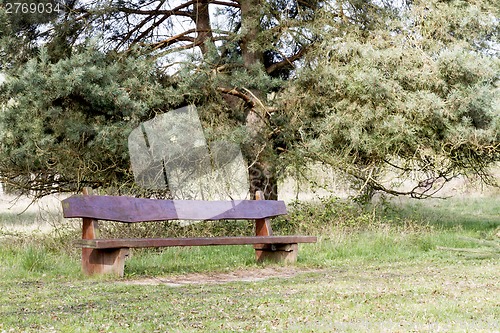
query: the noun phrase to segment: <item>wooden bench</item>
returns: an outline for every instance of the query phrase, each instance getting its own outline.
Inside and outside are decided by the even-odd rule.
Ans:
[[[270,222],[270,218],[287,214],[286,207],[283,201],[260,200],[264,197],[260,191],[256,195],[256,200],[226,201],[168,200],[160,200],[118,196],[99,196],[87,195],[73,196],[62,201],[63,215],[67,218],[83,218],[82,239],[76,242],[77,246],[82,247],[82,269],[87,275],[112,273],[123,277],[124,263],[130,248],[185,246],[238,245],[254,245],[257,261],[268,260],[290,262],[296,262],[299,243],[313,243],[317,241],[317,237],[309,236],[273,236]],[[171,220],[255,220],[255,236],[186,238],[145,238],[123,239],[96,239],[96,226],[98,220],[104,220],[128,223],[149,222]]]

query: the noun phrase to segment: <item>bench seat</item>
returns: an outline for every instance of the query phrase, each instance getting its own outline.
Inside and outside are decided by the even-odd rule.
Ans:
[[[260,236],[244,236],[242,237],[211,237],[189,238],[152,238],[148,239],[138,238],[114,239],[83,239],[75,241],[75,245],[82,248],[103,249],[134,248],[161,247],[188,246],[234,245],[244,245],[273,244],[277,246],[289,244],[304,243],[315,243],[318,237],[312,236],[268,236],[264,237]]]

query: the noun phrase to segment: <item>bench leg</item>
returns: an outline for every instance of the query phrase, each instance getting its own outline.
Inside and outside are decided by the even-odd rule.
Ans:
[[[129,248],[107,249],[98,249],[82,248],[82,267],[83,271],[86,275],[101,274],[112,274],[123,277],[124,273],[124,265],[125,259],[129,252]]]
[[[297,243],[289,244],[273,245],[275,244],[267,245],[255,245],[256,256],[257,262],[268,261],[280,262],[289,263],[293,263],[297,261],[298,247]]]

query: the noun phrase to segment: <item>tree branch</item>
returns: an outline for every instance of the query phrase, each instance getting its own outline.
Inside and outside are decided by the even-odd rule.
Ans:
[[[191,17],[192,15],[191,11],[187,10],[183,10],[194,4],[196,4],[197,0],[192,0],[182,4],[175,8],[168,10],[162,10],[158,9],[148,10],[137,9],[125,7],[117,7],[116,10],[127,14],[148,15],[159,16],[157,15],[175,16],[173,15],[180,16],[184,16]]]
[[[240,8],[240,4],[239,1],[225,2],[227,1],[220,1],[214,0],[216,1],[211,1],[208,3],[216,5],[227,6],[236,8]]]
[[[252,108],[256,107],[255,106],[255,103],[253,99],[249,96],[239,91],[235,88],[231,89],[220,87],[218,87],[217,90],[223,93],[234,96],[238,97],[241,99],[248,105]]]
[[[302,58],[306,51],[307,47],[304,46],[295,54],[279,62],[273,64],[266,68],[266,70],[267,74],[271,74],[276,71],[285,67],[289,67],[294,68],[293,62],[301,58]]]
[[[167,47],[177,42],[179,42],[184,41],[194,43],[195,41],[195,37],[189,36],[188,37],[189,34],[197,32],[196,29],[190,29],[182,33],[171,37],[162,41],[151,44],[142,44],[150,47],[154,50],[156,50]],[[192,45],[195,46],[197,45]]]

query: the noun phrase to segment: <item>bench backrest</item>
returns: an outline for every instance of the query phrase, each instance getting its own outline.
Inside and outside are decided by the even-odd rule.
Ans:
[[[284,201],[264,200],[215,201],[187,200],[163,200],[116,196],[72,196],[62,201],[63,215],[67,218],[90,218],[98,220],[106,220],[122,222],[133,222],[175,220],[209,220],[262,219],[287,214],[286,207]]]

